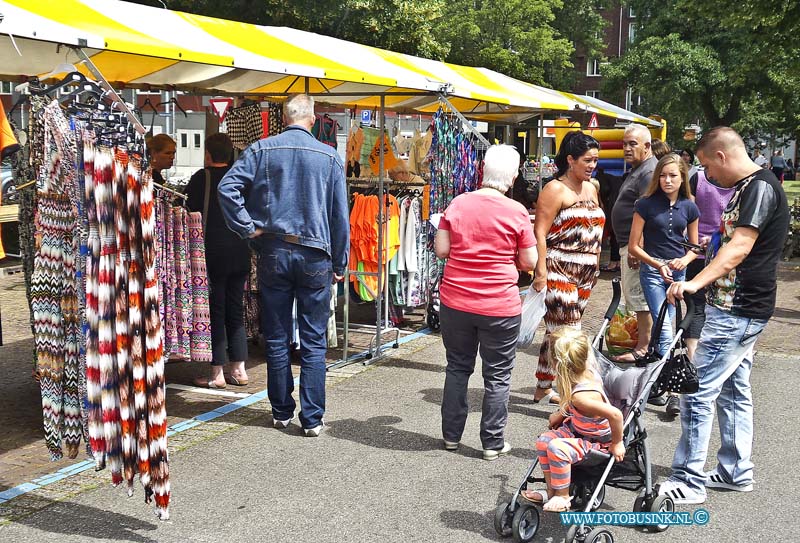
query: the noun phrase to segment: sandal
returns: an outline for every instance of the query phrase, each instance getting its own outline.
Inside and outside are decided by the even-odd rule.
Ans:
[[[563,496],[555,495],[546,502],[543,507],[543,511],[554,512],[565,512],[570,510],[571,506],[571,496]]]
[[[599,269],[602,272],[616,272],[620,271],[620,265],[618,264],[615,266],[610,266],[606,264],[605,265],[601,265]]]
[[[542,504],[550,500],[550,496],[547,489],[539,489],[535,490],[524,490],[520,492],[520,497],[529,502],[536,504]]]
[[[216,384],[213,380],[207,380],[204,378],[194,378],[193,382],[195,386],[207,388],[212,389],[226,389],[226,384],[224,383],[221,385]]]
[[[551,404],[556,405],[560,403],[560,399],[557,392],[551,388],[549,392],[539,399],[534,398],[533,402],[536,404],[542,403],[543,404]]]
[[[238,378],[231,374],[225,374],[224,376],[226,383],[231,385],[238,386],[245,386],[249,384],[249,379],[245,378]]]

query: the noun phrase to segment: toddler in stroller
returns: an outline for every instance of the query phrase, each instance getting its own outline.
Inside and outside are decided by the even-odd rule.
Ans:
[[[576,379],[563,376],[559,369],[559,386],[562,390],[562,398],[571,395],[564,393],[562,382],[570,384],[589,381],[593,391],[576,394],[577,384],[571,389],[572,407],[565,413],[554,413],[550,418],[550,426],[558,425],[558,430],[545,432],[537,443],[537,456],[529,466],[522,482],[514,492],[509,502],[501,502],[495,511],[494,526],[500,536],[512,535],[516,542],[531,542],[539,528],[540,507],[549,511],[563,511],[569,509],[588,512],[598,509],[605,500],[605,485],[638,492],[633,504],[633,512],[674,512],[674,503],[670,497],[658,494],[658,489],[653,484],[650,456],[642,413],[651,389],[691,320],[694,306],[690,297],[685,297],[686,311],[667,351],[659,360],[652,356],[650,364],[623,369],[618,367],[600,352],[602,337],[618,305],[620,294],[619,279],[612,282],[614,295],[601,327],[592,344],[592,355],[587,353],[586,359],[596,366],[592,369],[603,380],[601,390],[591,373]],[[577,430],[573,408],[577,406],[578,413],[607,420],[607,428],[601,424],[596,435],[591,435],[592,426],[586,426],[579,432],[583,438],[580,443],[569,437],[562,438],[563,448],[551,437],[561,438],[562,416],[568,413],[573,418],[571,430]],[[565,543],[613,543],[613,534],[602,526],[594,527],[583,524],[573,524],[567,531]],[[581,395],[587,395],[598,403],[609,402],[603,411],[584,410]],[[547,453],[553,447],[556,458],[567,462],[554,465],[549,456],[544,459],[541,452],[547,442]],[[547,489],[528,491],[528,484],[547,482]],[[545,478],[534,477],[533,472],[541,462]],[[657,524],[646,527],[655,531],[665,531],[669,525]],[[621,425],[622,442],[618,442],[617,425]],[[621,423],[612,409],[612,405],[620,415]],[[582,345],[584,337],[573,340]],[[561,332],[570,336],[575,332]]]
[[[568,511],[570,506],[571,465],[580,461],[592,450],[605,450],[618,461],[622,461],[625,453],[623,442],[623,417],[621,411],[611,404],[603,388],[603,383],[597,367],[589,340],[582,331],[567,326],[554,331],[551,339],[554,357],[557,362],[557,370],[561,401],[559,410],[549,416],[549,430],[540,435],[536,444],[537,455],[547,487],[540,490],[523,490],[520,497],[534,503],[541,503],[545,511]]]

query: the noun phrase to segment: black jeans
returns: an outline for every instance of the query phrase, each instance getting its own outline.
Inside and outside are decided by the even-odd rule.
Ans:
[[[508,404],[511,381],[511,373],[515,362],[516,346],[521,319],[520,315],[509,317],[491,317],[457,310],[441,304],[440,313],[442,338],[446,351],[447,364],[441,409],[443,438],[448,441],[457,442],[461,440],[468,413],[467,395],[469,379],[474,370],[478,353],[481,357],[484,388],[483,402],[481,411],[480,436],[483,448],[498,450],[504,446],[504,432],[508,415]]]
[[[248,357],[247,342],[247,336],[244,318],[244,287],[249,274],[249,266],[243,269],[241,265],[234,266],[227,264],[225,258],[216,260],[215,265],[209,265],[208,273],[209,279],[209,295],[210,319],[212,342],[212,365],[217,366],[223,365],[229,360],[233,362],[246,361]]]

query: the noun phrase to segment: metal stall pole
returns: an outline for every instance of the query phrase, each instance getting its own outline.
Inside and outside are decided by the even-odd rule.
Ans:
[[[538,185],[539,193],[540,195],[542,187],[543,169],[543,140],[545,132],[544,123],[544,113],[540,113],[539,121],[539,125],[537,133],[539,135],[538,150],[538,160],[539,166]]]
[[[385,126],[385,97],[382,93],[380,100],[379,133],[378,137],[379,157],[378,196],[379,200],[377,221],[378,225],[377,277],[376,318],[375,354],[380,354],[383,322],[382,324],[383,262],[384,228],[384,171],[385,163],[383,142]],[[370,352],[366,360],[368,360],[374,357],[372,346],[370,344]]]

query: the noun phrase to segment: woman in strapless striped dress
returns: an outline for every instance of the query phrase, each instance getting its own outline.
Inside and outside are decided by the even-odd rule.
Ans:
[[[555,160],[558,167],[557,177],[545,186],[539,198],[534,228],[539,256],[533,287],[538,291],[546,287],[546,337],[541,346],[536,376],[538,381],[534,402],[557,403],[558,399],[551,388],[557,371],[552,359],[549,336],[556,328],[567,326],[579,329],[582,316],[598,274],[602,235],[605,222],[605,214],[600,207],[597,190],[590,180],[598,160],[599,144],[595,139],[580,132],[571,132],[565,138]]]

